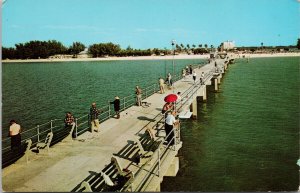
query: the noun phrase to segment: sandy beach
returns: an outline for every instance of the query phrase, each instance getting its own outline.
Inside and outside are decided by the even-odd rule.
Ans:
[[[54,59],[37,59],[17,60],[2,60],[2,63],[6,63],[27,62],[60,62],[81,61],[104,61],[125,60],[164,60],[181,59],[207,59],[209,58],[209,54],[199,55],[187,55],[182,54],[180,55],[176,55],[173,57],[172,55],[162,56],[138,56],[132,57],[134,56],[126,57],[118,57],[88,58],[66,58],[58,59],[60,58]],[[241,54],[237,55],[237,57],[245,55],[246,58],[251,58],[272,57],[291,57],[300,56],[300,52],[296,53],[282,53],[262,54]]]

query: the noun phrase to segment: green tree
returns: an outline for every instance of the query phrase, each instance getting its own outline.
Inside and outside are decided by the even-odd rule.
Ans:
[[[177,51],[181,51],[181,45],[180,47],[177,43],[176,45],[176,49]]]
[[[8,48],[2,47],[2,59],[16,59],[16,50],[13,48]]]
[[[117,56],[121,50],[120,46],[116,44],[110,42],[108,43],[104,43],[94,44],[89,47],[88,52],[94,57],[102,57],[107,55],[110,56]]]
[[[208,47],[208,45],[206,44],[204,46],[206,50]]]
[[[85,45],[79,42],[73,42],[73,43],[69,48],[69,53],[74,55],[76,56],[82,51],[86,48]]]
[[[297,43],[297,48],[300,49],[300,38],[298,38]]]
[[[185,47],[182,43],[181,43],[180,45],[183,50]]]
[[[158,48],[154,48],[153,51],[154,54],[156,55],[160,55],[160,50]]]

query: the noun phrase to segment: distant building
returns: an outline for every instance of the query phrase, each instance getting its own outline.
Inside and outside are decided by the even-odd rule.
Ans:
[[[77,58],[88,58],[89,57],[88,52],[88,48],[85,48],[84,50],[80,52],[77,56]]]
[[[221,47],[221,51],[227,50],[231,50],[235,48],[235,43],[232,41],[226,41],[220,44],[222,45],[219,47]]]

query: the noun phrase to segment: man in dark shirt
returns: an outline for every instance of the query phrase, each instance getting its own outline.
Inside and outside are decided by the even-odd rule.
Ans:
[[[114,104],[114,110],[117,116],[116,118],[119,119],[120,117],[120,111],[119,113],[120,109],[120,100],[118,96],[116,96],[114,101],[112,102],[110,102],[110,104]]]

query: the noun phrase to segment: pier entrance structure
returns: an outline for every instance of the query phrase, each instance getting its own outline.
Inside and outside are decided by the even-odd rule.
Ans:
[[[72,139],[69,131],[60,133],[56,130],[63,125],[56,124],[59,120],[54,120],[34,128],[38,133],[33,136],[26,136],[26,133],[22,133],[22,139],[30,142],[24,144],[26,156],[22,157],[2,170],[2,187],[4,191],[17,192],[35,192],[64,191],[68,192],[97,191],[160,191],[160,184],[165,176],[176,176],[179,168],[179,161],[177,154],[183,143],[180,137],[180,125],[174,128],[174,146],[165,141],[166,135],[164,128],[164,115],[160,113],[166,95],[180,91],[182,100],[176,102],[176,108],[180,118],[197,117],[197,102],[205,102],[207,98],[207,86],[213,86],[217,92],[220,80],[227,68],[230,58],[216,59],[203,66],[193,66],[198,76],[195,84],[190,74],[184,79],[177,78],[174,89],[167,90],[165,94],[159,94],[158,84],[143,90],[143,100],[149,104],[145,107],[134,106],[135,100],[133,96],[121,99],[122,112],[120,119],[114,119],[109,104],[101,116],[101,132],[94,132],[90,130],[88,115],[77,118],[74,129],[77,137]],[[37,144],[42,141],[48,142],[50,147],[44,152],[37,153],[27,150],[35,149]],[[53,134],[51,141],[45,140],[49,133]],[[205,75],[201,84],[199,77],[203,71]],[[3,146],[2,152],[6,152],[7,147]]]

